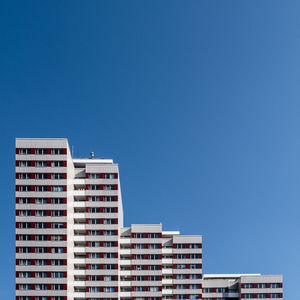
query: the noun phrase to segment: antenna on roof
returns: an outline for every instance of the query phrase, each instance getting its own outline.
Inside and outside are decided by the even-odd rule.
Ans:
[[[93,159],[94,157],[94,152],[90,152],[90,159]]]

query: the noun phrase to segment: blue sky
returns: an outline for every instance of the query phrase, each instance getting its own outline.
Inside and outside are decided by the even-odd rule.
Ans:
[[[77,157],[85,157],[93,150],[97,156],[111,158],[119,163],[126,223],[162,223],[166,230],[180,230],[185,234],[203,234],[204,246],[203,265],[205,273],[245,273],[284,274],[284,299],[298,299],[300,254],[300,159],[300,84],[300,36],[299,1],[256,0],[250,1],[54,1],[12,1],[0,1],[0,50],[1,150],[2,215],[0,221],[2,271],[0,275],[0,291],[2,299],[14,299],[14,137],[68,137]]]

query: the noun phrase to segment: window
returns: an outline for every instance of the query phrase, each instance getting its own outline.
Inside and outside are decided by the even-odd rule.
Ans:
[[[47,272],[36,272],[35,275],[37,278],[47,278]]]
[[[20,272],[20,277],[23,278],[31,278],[31,272]]]
[[[149,238],[159,238],[159,233],[149,233]]]
[[[89,258],[100,258],[100,253],[90,253],[89,256]]]
[[[104,213],[114,213],[115,212],[115,208],[113,207],[105,207],[104,209]]]
[[[104,175],[103,173],[104,179],[115,179],[115,177],[116,177],[114,173],[105,173]]]
[[[191,294],[189,298],[190,299],[200,299],[200,298],[199,294]]]
[[[36,202],[35,200],[36,204],[47,204],[47,199],[45,198],[36,198]]]
[[[177,284],[176,289],[184,289],[187,287],[183,284]]]
[[[246,289],[250,288],[248,289],[253,288],[254,288],[254,285],[251,283],[245,283],[244,286],[245,290]]]
[[[104,264],[103,267],[105,270],[112,270],[116,269],[116,265],[112,264]]]
[[[89,224],[100,224],[100,219],[90,219],[88,220]]]
[[[37,161],[36,163],[36,167],[47,167],[47,161]]]
[[[149,281],[159,281],[159,276],[149,276],[148,279],[149,277]]]
[[[200,275],[198,274],[190,274],[190,277],[188,278],[193,279],[200,279]]]
[[[145,270],[145,265],[136,265],[135,268],[135,270]]]
[[[22,155],[27,155],[31,154],[31,149],[27,149],[23,148],[19,150],[19,154]]]
[[[95,202],[99,202],[100,201],[100,197],[94,196],[90,196],[89,199],[89,201]]]
[[[104,287],[103,291],[104,289],[104,292],[108,293],[117,291],[116,290],[116,288],[114,287]]]
[[[159,255],[150,254],[149,257],[150,260],[155,260],[159,259]]]
[[[177,264],[176,267],[178,269],[185,269],[185,264]]]
[[[158,265],[150,265],[148,266],[149,270],[159,270],[160,266]]]
[[[35,287],[36,290],[47,290],[48,288],[47,284],[36,284]]]
[[[114,276],[104,276],[104,281],[114,281]]]
[[[244,294],[244,298],[249,299],[250,299],[254,298],[254,294]]]
[[[62,192],[64,190],[63,186],[53,186],[52,189],[53,192]]]
[[[35,264],[39,266],[46,266],[47,264],[47,260],[43,259],[39,259],[35,261]]]
[[[111,258],[115,258],[115,253],[104,253],[103,257],[109,259]]]
[[[42,180],[47,179],[47,174],[45,173],[37,173],[35,177],[37,179]]]
[[[197,284],[190,284],[190,289],[199,289],[199,285]]]
[[[31,202],[31,198],[20,198],[19,201],[20,204],[30,204]]]
[[[95,236],[99,236],[100,235],[100,231],[96,230],[90,230],[89,233],[89,235]]]
[[[20,161],[20,167],[30,167],[31,165],[31,161]]]
[[[107,236],[111,236],[115,235],[115,231],[113,230],[104,230],[104,235]]]
[[[52,290],[63,290],[64,288],[65,287],[61,284],[52,284]]]
[[[36,149],[36,154],[41,155],[46,155],[47,153],[47,149]]]
[[[159,287],[157,286],[150,286],[149,290],[151,291],[149,292],[158,292],[159,291]]]
[[[64,273],[62,272],[52,272],[52,278],[63,278],[64,277]]]
[[[201,258],[200,255],[201,254],[190,254],[190,259],[197,259]]]
[[[103,222],[103,224],[107,225],[110,224],[116,224],[115,219],[104,219]]]
[[[106,247],[115,247],[115,242],[104,242],[103,246]]]
[[[100,185],[90,185],[89,188],[89,190],[100,190]]]
[[[135,276],[135,281],[145,281],[145,276]]]
[[[272,293],[271,295],[270,293],[270,298],[281,298],[281,294],[277,293]]]
[[[98,292],[99,294],[100,290],[100,287],[90,287],[89,290],[90,293],[97,293]]]
[[[62,161],[52,161],[51,163],[51,167],[63,167],[64,166],[64,162]]]
[[[135,233],[134,236],[134,238],[145,238],[145,233]]]
[[[226,289],[224,288],[217,288],[216,291],[218,293],[225,293],[226,291]]]
[[[184,274],[177,274],[176,277],[176,279],[186,279],[186,275]]]
[[[90,281],[100,281],[100,276],[98,275],[90,275],[89,278]]]
[[[47,211],[45,210],[36,210],[35,215],[37,216],[35,217],[40,217],[47,216]]]
[[[53,210],[51,215],[55,217],[59,217],[64,215],[64,211],[62,210]]]
[[[29,284],[20,284],[19,286],[20,290],[31,290],[31,285]]]
[[[281,288],[281,284],[279,283],[271,283],[270,286],[270,288]]]
[[[59,229],[60,228],[64,228],[64,224],[62,223],[52,223],[52,228]]]
[[[63,179],[64,179],[64,174],[62,173],[55,173],[51,175],[51,178],[56,180]]]
[[[51,152],[52,155],[63,155],[64,153],[64,149],[52,149]]]
[[[93,241],[95,242],[89,242],[89,247],[100,247],[100,242],[99,241],[97,242]]]
[[[257,298],[264,299],[262,298],[267,298],[267,295],[264,293],[258,293],[257,296]]]
[[[105,190],[117,190],[117,186],[115,185],[104,185],[103,188]]]
[[[176,299],[185,299],[185,295],[176,295]]]
[[[190,264],[190,269],[200,269],[200,265],[198,264]]]
[[[63,204],[64,203],[64,199],[62,198],[52,198],[51,203],[54,204]]]
[[[145,248],[145,244],[135,244],[134,247],[136,249],[144,249]]]
[[[159,249],[159,244],[149,244],[149,249]]]
[[[98,264],[91,264],[90,267],[91,270],[95,270],[100,269],[100,265]]]
[[[113,196],[104,196],[103,201],[106,202],[110,202],[117,201],[114,199],[117,199]]]
[[[100,178],[100,174],[96,173],[90,173],[89,176],[90,179],[96,179]]]

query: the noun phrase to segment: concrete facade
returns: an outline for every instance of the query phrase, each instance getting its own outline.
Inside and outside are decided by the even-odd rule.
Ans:
[[[67,139],[16,139],[16,300],[132,300],[203,299],[210,300],[261,298],[275,298],[282,299],[282,276],[244,275],[207,275],[202,278],[202,236],[185,236],[176,231],[163,231],[161,224],[134,224],[129,227],[123,227],[123,210],[118,165],[110,159],[84,159],[72,158]]]

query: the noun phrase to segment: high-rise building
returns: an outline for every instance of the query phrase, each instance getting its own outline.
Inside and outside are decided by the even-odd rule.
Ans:
[[[183,236],[177,231],[162,231],[162,224],[150,225],[133,225],[123,228],[123,210],[118,165],[110,159],[98,159],[93,157],[85,159],[72,158],[67,139],[41,139],[16,139],[16,300],[155,300],[174,299],[200,299],[213,300],[255,298],[275,298],[282,299],[282,276],[223,275],[207,275],[202,280],[202,236]]]

